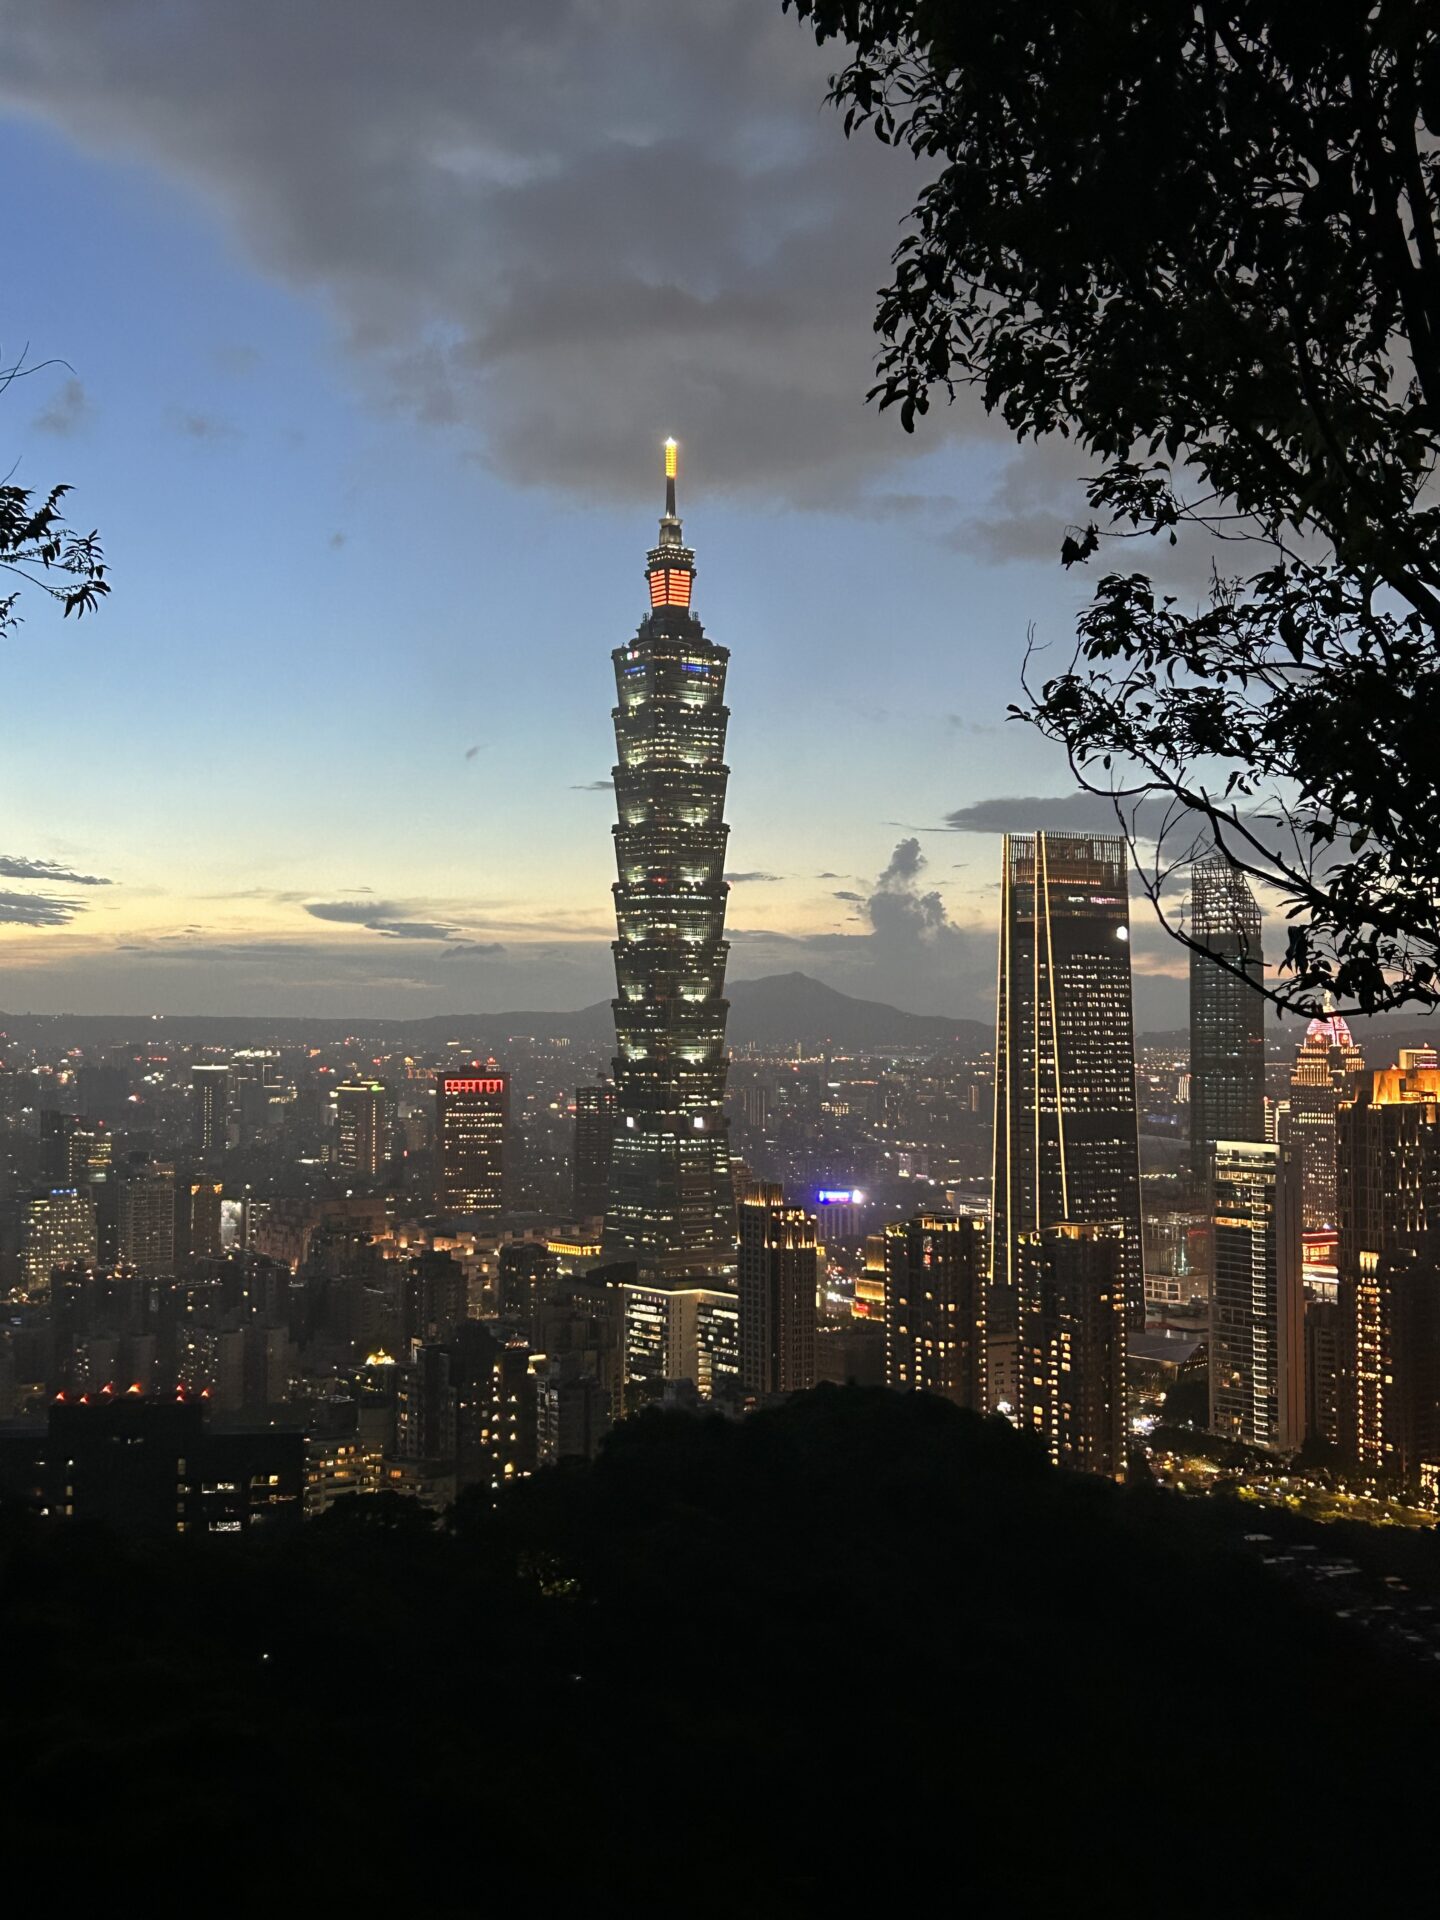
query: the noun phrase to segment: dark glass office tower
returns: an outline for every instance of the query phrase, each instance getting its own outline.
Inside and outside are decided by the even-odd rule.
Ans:
[[[1216,960],[1192,949],[1190,960],[1190,1110],[1192,1174],[1206,1196],[1217,1141],[1264,1141],[1264,1000],[1257,989],[1264,977],[1260,910],[1244,877],[1219,858],[1198,862],[1192,872],[1190,932]]]
[[[1045,832],[1004,837],[998,990],[991,1258],[991,1324],[997,1337],[1015,1333],[1018,1236],[1061,1224],[1120,1223],[1124,1238],[1122,1272],[1128,1325],[1142,1327],[1144,1311],[1126,850],[1120,838]]]
[[[616,844],[616,1121],[604,1239],[607,1253],[635,1259],[645,1278],[734,1273],[734,1217],[726,1124],[722,1110],[725,1081],[725,851],[729,829],[722,819],[728,771],[723,758],[728,712],[723,703],[728,650],[709,641],[690,606],[695,567],[675,507],[675,447],[666,445],[666,510],[646,567],[651,609],[634,638],[613,653],[617,687]]]

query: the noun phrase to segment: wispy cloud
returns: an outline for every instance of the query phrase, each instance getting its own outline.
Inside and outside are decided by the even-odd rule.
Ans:
[[[72,377],[67,379],[46,407],[34,416],[31,424],[36,431],[67,439],[80,430],[93,416],[95,410],[80,379]]]
[[[89,887],[109,886],[114,884],[109,878],[79,873],[54,862],[23,856],[0,854],[0,877],[15,879],[33,879],[51,883],[59,883]]]
[[[61,897],[0,891],[0,924],[38,928],[67,925],[76,915],[84,910],[82,903]]]

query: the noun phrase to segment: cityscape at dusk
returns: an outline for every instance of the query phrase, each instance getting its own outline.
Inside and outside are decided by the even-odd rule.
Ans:
[[[337,40],[326,12],[186,6],[157,49],[143,7],[7,10],[0,130],[6,172],[28,183],[11,232],[5,346],[38,367],[6,400],[19,484],[57,466],[103,531],[115,589],[103,626],[49,632],[32,614],[6,646],[11,696],[26,716],[4,766],[5,850],[110,884],[5,883],[0,1004],[6,1011],[409,1013],[583,1008],[609,993],[607,653],[628,606],[659,440],[684,439],[690,509],[705,526],[696,605],[736,653],[733,836],[735,976],[798,970],[919,1012],[988,1017],[992,1000],[996,829],[1109,823],[1109,807],[1077,799],[1062,753],[1007,718],[1028,630],[1063,651],[1084,590],[1053,565],[1084,463],[1014,452],[970,403],[908,440],[867,408],[869,311],[904,200],[884,153],[842,144],[817,109],[828,64],[776,7],[665,5],[516,9],[496,40],[481,9],[442,9],[449,33],[402,36],[388,7],[350,7]],[[1143,1026],[1182,1025],[1181,963],[1141,924]],[[53,746],[102,713],[128,744],[118,761],[71,750],[56,782]],[[217,730],[243,763],[211,780],[185,754],[145,750]],[[657,257],[650,209],[680,195],[683,237]],[[925,864],[914,888],[881,879],[908,838]],[[877,663],[900,656],[904,680],[880,686]],[[262,48],[284,38],[283,85]]]
[[[1440,1709],[1440,520],[1440,16],[1418,0],[1301,12],[1272,0],[1106,7],[1027,0],[314,0],[0,4],[0,149],[12,187],[0,376],[0,639],[9,673],[0,873],[0,1693],[17,1762],[0,1821],[16,1862],[140,1884],[152,1910],[889,1912],[915,1877],[1002,1912],[1350,1913],[1426,1852]]]

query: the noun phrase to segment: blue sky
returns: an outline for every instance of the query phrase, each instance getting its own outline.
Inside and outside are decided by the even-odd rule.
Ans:
[[[474,13],[447,4],[242,10],[65,0],[38,18],[0,8],[17,53],[0,85],[0,163],[14,192],[0,330],[7,353],[65,360],[12,386],[0,407],[18,483],[72,482],[74,519],[102,530],[115,592],[96,618],[61,624],[32,595],[6,653],[9,726],[0,772],[5,851],[112,884],[38,883],[57,924],[0,926],[0,1008],[411,1013],[583,1004],[609,993],[610,861],[610,653],[641,617],[662,434],[683,440],[681,497],[706,627],[731,648],[732,869],[731,907],[735,977],[800,967],[845,988],[923,1010],[984,1015],[992,992],[997,837],[943,829],[953,810],[1013,797],[1016,829],[1047,823],[1033,799],[1073,790],[1058,751],[1005,719],[1030,626],[1063,657],[1085,587],[1051,558],[1076,503],[1067,449],[1019,460],[969,405],[933,418],[914,440],[864,409],[871,305],[913,177],[895,155],[850,149],[819,104],[826,63],[769,7],[622,5],[598,40],[591,9],[548,0],[472,37]],[[1141,1022],[1179,1019],[1178,956],[1141,931]],[[877,920],[876,889],[903,903]]]

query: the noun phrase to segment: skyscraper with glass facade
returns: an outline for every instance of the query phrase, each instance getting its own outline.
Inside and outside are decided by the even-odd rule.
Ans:
[[[1192,1174],[1201,1190],[1207,1192],[1217,1141],[1264,1141],[1264,1001],[1258,989],[1264,977],[1260,910],[1244,877],[1225,862],[1214,857],[1196,864],[1192,873],[1190,933],[1206,952],[1190,951],[1190,1110]]]
[[[1126,848],[1122,839],[1084,834],[1041,832],[1004,838],[998,988],[991,1247],[991,1325],[997,1338],[1017,1331],[1018,1237],[1061,1224],[1118,1223],[1123,1237],[1121,1264],[1127,1324],[1143,1327],[1144,1308]]]
[[[1304,1311],[1299,1203],[1299,1169],[1288,1148],[1259,1141],[1219,1141],[1212,1148],[1210,1176],[1213,1194],[1214,1274],[1212,1282],[1209,1353],[1209,1417],[1211,1430],[1247,1445],[1292,1449],[1300,1444],[1305,1434]]]
[[[651,607],[633,639],[616,649],[616,861],[615,1131],[604,1236],[607,1253],[635,1260],[643,1277],[733,1274],[735,1232],[727,1131],[722,1108],[725,1083],[725,854],[728,832],[723,816],[728,770],[723,760],[728,713],[724,700],[728,650],[710,641],[690,605],[695,568],[676,509],[674,442],[666,445],[666,510],[646,567]]]

